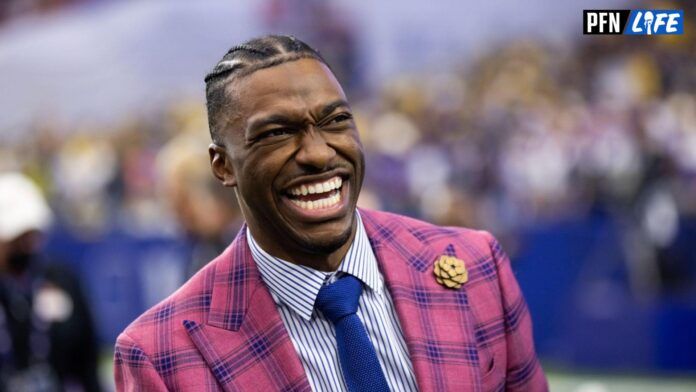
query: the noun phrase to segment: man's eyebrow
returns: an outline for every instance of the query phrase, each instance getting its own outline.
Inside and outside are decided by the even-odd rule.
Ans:
[[[329,115],[334,112],[337,108],[342,107],[346,107],[350,109],[350,105],[348,103],[345,99],[339,99],[332,102],[321,109],[318,116],[320,119],[325,117]]]

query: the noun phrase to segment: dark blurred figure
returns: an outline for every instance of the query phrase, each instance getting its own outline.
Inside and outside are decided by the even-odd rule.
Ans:
[[[291,32],[295,35],[305,37],[306,41],[312,43],[321,53],[328,63],[332,64],[332,71],[350,95],[363,93],[364,84],[363,63],[361,63],[357,37],[358,24],[347,10],[333,2],[329,2],[321,0],[268,0],[262,4],[261,14],[266,30],[280,33]]]
[[[78,281],[65,267],[48,261],[40,252],[41,236],[51,221],[52,215],[38,188],[24,176],[16,173],[0,174],[0,391],[101,391],[97,377],[97,346],[92,318]]]
[[[191,248],[191,259],[187,269],[187,276],[191,276],[226,248],[231,243],[244,221],[235,198],[230,196],[211,174],[205,150],[208,140],[202,140],[200,136],[206,133],[201,132],[196,134],[182,134],[169,141],[157,157],[163,195],[168,202]]]

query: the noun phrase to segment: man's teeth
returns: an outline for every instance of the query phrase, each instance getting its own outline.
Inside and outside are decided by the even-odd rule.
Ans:
[[[294,199],[290,199],[293,203],[304,209],[311,210],[331,207],[339,203],[341,199],[340,192],[334,192],[331,196],[324,198],[312,201],[302,201]]]
[[[339,177],[335,177],[331,179],[321,183],[316,183],[308,185],[303,185],[290,189],[289,193],[296,196],[329,192],[340,188],[342,184],[342,179]]]
[[[294,196],[304,196],[314,194],[328,194],[327,196],[316,200],[305,200],[290,198],[291,201],[301,208],[309,210],[328,208],[333,207],[341,201],[340,189],[342,185],[342,179],[337,176],[326,181],[315,183],[298,185],[287,192]]]

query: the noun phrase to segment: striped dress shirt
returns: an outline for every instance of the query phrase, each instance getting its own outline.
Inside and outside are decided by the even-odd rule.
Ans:
[[[314,391],[348,391],[340,367],[334,327],[324,315],[314,309],[314,304],[321,286],[334,282],[344,274],[353,275],[363,283],[363,292],[360,298],[357,314],[362,321],[375,350],[391,391],[417,391],[413,368],[392,299],[385,285],[359,213],[356,212],[357,228],[354,240],[336,272],[329,273],[294,264],[268,254],[255,241],[248,229],[246,233],[252,255],[279,311],[280,315],[303,366],[309,382]]]

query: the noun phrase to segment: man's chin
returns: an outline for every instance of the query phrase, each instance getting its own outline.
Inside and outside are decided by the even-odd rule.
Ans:
[[[307,233],[296,238],[296,241],[300,248],[309,253],[316,254],[330,254],[336,251],[346,244],[351,238],[353,231],[352,219],[351,224],[337,233],[329,233],[325,232],[315,233]]]

